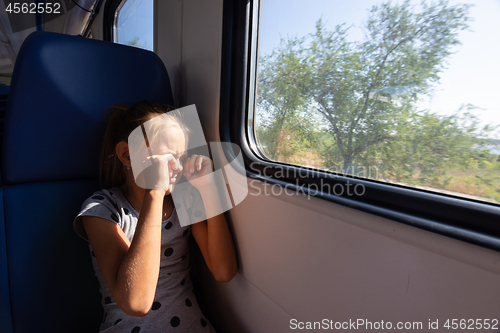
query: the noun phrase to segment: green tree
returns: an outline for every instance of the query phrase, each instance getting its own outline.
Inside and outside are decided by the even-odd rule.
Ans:
[[[264,65],[259,69],[258,102],[257,136],[265,154],[272,160],[286,159],[303,148],[302,144],[308,135],[310,129],[314,128],[307,116],[307,96],[303,94],[308,79],[307,74],[308,72],[305,51],[303,47],[304,39],[295,39],[287,41],[282,40],[277,49],[273,51],[271,55],[262,57],[260,61]]]
[[[267,132],[267,151],[269,158],[276,159],[283,143],[280,134],[284,128],[300,129],[302,134],[308,132],[296,124],[304,124],[304,119],[311,119],[306,113],[317,112],[322,116],[335,143],[335,147],[322,147],[327,166],[342,163],[345,169],[374,146],[398,138],[397,129],[404,129],[420,95],[428,91],[432,83],[438,81],[440,71],[444,68],[446,56],[450,55],[452,46],[459,44],[457,33],[467,27],[469,5],[449,6],[447,1],[441,0],[432,6],[423,2],[420,12],[414,13],[409,1],[396,6],[388,2],[372,7],[365,29],[366,41],[350,42],[347,38],[348,29],[339,24],[333,31],[326,31],[321,19],[317,22],[315,34],[301,38],[290,38],[284,41],[268,56],[262,57],[259,62],[258,108],[264,119],[260,122]],[[300,140],[294,142],[301,146],[303,135],[295,135]]]
[[[366,158],[365,164],[378,164],[382,178],[412,184],[444,188],[452,177],[447,172],[454,169],[459,170],[465,170],[469,168],[471,158],[479,162],[485,158],[475,147],[481,144],[480,136],[486,135],[489,130],[480,128],[478,118],[470,112],[475,107],[465,106],[452,115],[446,116],[433,113],[426,110],[422,111],[416,111],[408,115],[404,122],[399,123],[394,135],[389,139],[371,147],[362,158]]]
[[[134,39],[124,42],[124,46],[125,45],[141,48],[141,46],[139,44],[139,37],[135,36],[135,37],[132,38]]]
[[[349,165],[362,153],[372,146],[384,141],[391,140],[399,122],[405,122],[409,113],[417,101],[420,94],[427,92],[431,84],[439,79],[439,74],[444,67],[446,57],[450,55],[452,46],[458,44],[457,32],[467,27],[467,18],[468,5],[449,6],[447,1],[442,0],[433,5],[427,5],[424,1],[421,12],[414,13],[408,0],[400,5],[393,5],[389,2],[372,7],[365,29],[366,42],[347,42],[347,30],[341,24],[332,32],[325,31],[320,19],[317,24],[316,33],[312,36],[311,54],[307,59],[312,78],[304,91],[315,103],[317,111],[323,115],[335,140],[345,166]]]

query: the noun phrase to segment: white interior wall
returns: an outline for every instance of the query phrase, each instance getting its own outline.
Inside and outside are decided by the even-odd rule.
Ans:
[[[363,319],[374,321],[419,321],[427,325],[428,321],[439,319],[442,324],[448,319],[498,318],[499,311],[500,281],[499,254],[493,251],[318,199],[304,196],[264,196],[265,187],[259,181],[252,181],[249,185],[251,192],[245,201],[230,212],[240,259],[240,276],[226,286],[210,281],[220,296],[214,291],[212,297],[218,299],[221,317],[226,309],[236,308],[236,317],[246,317],[238,324],[230,323],[229,332],[238,331],[240,324],[245,332],[289,332],[289,317],[302,321],[320,321],[325,318],[340,321]],[[281,327],[263,331],[259,326],[272,317],[272,325]],[[261,292],[260,304],[247,303],[247,299],[254,299]],[[273,304],[279,308],[267,311]]]
[[[155,50],[165,64],[170,80],[175,103],[177,108],[184,105],[181,99],[182,77],[181,75],[183,66],[182,57],[182,26],[183,14],[182,16],[183,1],[155,1],[155,27],[155,34],[154,38]]]

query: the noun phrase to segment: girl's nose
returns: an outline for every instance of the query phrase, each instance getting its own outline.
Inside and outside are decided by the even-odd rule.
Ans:
[[[172,170],[177,170],[175,171],[179,172],[183,170],[183,168],[179,160],[180,159],[174,159],[173,163],[170,164],[172,164],[171,166]]]

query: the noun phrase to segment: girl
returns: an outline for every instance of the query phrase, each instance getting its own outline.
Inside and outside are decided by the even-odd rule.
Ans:
[[[233,242],[223,214],[186,227],[180,226],[171,193],[182,175],[194,186],[188,205],[220,205],[217,198],[209,194],[209,177],[202,177],[213,172],[212,162],[208,157],[199,155],[186,156],[187,130],[178,117],[170,117],[171,108],[158,102],[142,101],[131,106],[119,105],[112,107],[101,153],[101,183],[104,189],[95,193],[83,203],[82,210],[73,223],[79,235],[90,242],[93,266],[100,285],[104,315],[100,332],[214,332],[213,328],[202,315],[194,295],[189,273],[188,235],[192,233],[211,272],[217,281],[229,282],[238,270]],[[162,149],[154,151],[150,158],[158,170],[168,170],[166,186],[162,188],[146,189],[139,187],[134,180],[127,140],[132,130],[160,114],[163,128],[152,141],[160,140]]]

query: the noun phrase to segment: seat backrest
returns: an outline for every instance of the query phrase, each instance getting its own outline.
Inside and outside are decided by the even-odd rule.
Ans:
[[[104,126],[103,111],[111,105],[118,103],[132,104],[145,98],[174,105],[169,79],[164,65],[154,53],[136,48],[61,34],[35,32],[26,39],[20,51],[15,65],[6,112],[2,155],[3,206],[0,210],[0,228],[4,222],[5,230],[0,231],[0,261],[8,264],[0,266],[0,320],[11,319],[10,323],[0,324],[0,330],[19,332],[97,332],[103,314],[98,286],[91,265],[88,244],[75,234],[72,223],[84,200],[98,189],[98,161]]]
[[[7,259],[5,237],[4,211],[3,208],[3,189],[0,188],[0,332],[4,332],[8,333],[12,332],[12,319],[10,307],[10,295],[8,282]]]

